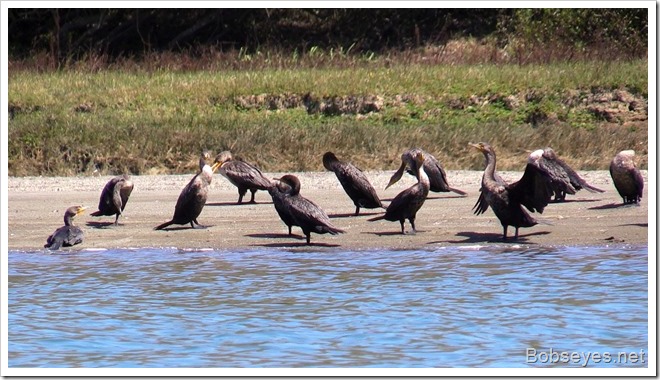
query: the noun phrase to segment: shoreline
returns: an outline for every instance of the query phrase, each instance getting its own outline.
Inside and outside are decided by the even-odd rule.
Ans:
[[[502,241],[502,228],[492,210],[476,217],[471,211],[478,197],[482,171],[447,171],[450,185],[469,193],[465,198],[453,193],[431,193],[418,213],[416,221],[418,233],[401,235],[399,222],[366,221],[385,210],[362,209],[359,216],[353,216],[355,208],[332,172],[314,172],[294,173],[302,182],[301,194],[319,204],[331,218],[334,224],[347,232],[336,236],[312,234],[310,247],[305,244],[304,236],[298,227],[293,228],[294,236],[288,236],[286,227],[279,218],[266,191],[256,193],[256,204],[237,205],[238,194],[235,187],[219,174],[214,175],[206,206],[198,219],[207,229],[192,230],[189,226],[176,226],[164,231],[154,231],[153,227],[171,218],[178,194],[193,175],[154,175],[132,176],[135,187],[117,227],[113,226],[114,216],[90,217],[97,207],[101,189],[112,176],[46,177],[8,177],[8,249],[13,250],[44,250],[43,245],[48,235],[61,226],[64,209],[77,203],[89,208],[75,221],[86,232],[83,244],[61,250],[154,248],[241,250],[263,248],[364,250],[429,249],[454,246],[552,247],[571,246],[606,246],[615,244],[648,245],[648,183],[640,206],[619,206],[622,202],[613,185],[608,171],[584,171],[579,174],[591,184],[604,189],[606,193],[590,193],[584,190],[568,196],[566,202],[549,204],[542,215],[532,213],[536,219],[551,223],[520,229],[520,239]],[[383,191],[393,171],[369,171],[365,173],[386,205],[396,194],[415,183],[413,177],[406,175],[389,189]],[[516,181],[522,172],[498,172],[506,181]],[[285,173],[263,173],[269,178],[279,177]],[[642,171],[646,183],[648,172]],[[513,235],[514,229],[509,227],[509,236]],[[406,221],[406,232],[411,225]]]

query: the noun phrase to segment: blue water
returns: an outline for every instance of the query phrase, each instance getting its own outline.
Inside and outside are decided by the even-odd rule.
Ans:
[[[44,252],[9,252],[9,325],[8,338],[9,367],[475,367],[583,366],[586,362],[550,362],[549,354],[567,352],[610,354],[613,360],[587,363],[589,367],[616,366],[648,366],[646,355],[635,363],[616,363],[617,353],[648,353],[648,247],[595,247],[542,249],[508,247],[455,247],[416,251],[250,250],[236,252],[159,249]],[[528,348],[547,355],[529,357]]]

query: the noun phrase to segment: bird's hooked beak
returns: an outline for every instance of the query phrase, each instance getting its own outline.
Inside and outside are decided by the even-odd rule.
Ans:
[[[215,161],[212,166],[211,168],[214,173],[220,167],[221,167],[224,162],[220,161]]]
[[[482,143],[476,143],[478,144],[472,143],[468,143],[468,145],[482,152],[484,151],[484,147]]]
[[[402,163],[400,167],[392,176],[388,184],[385,188],[386,189],[387,189],[392,185],[400,180],[402,176],[406,166],[406,162],[402,162]]]
[[[87,208],[82,206],[77,209],[76,214],[77,215],[83,214],[84,212]]]

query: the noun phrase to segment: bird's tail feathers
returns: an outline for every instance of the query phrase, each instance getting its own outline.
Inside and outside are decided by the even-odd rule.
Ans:
[[[100,210],[96,211],[92,213],[89,214],[92,216],[102,216],[102,214]]]
[[[381,220],[385,218],[385,214],[384,214],[368,219],[366,220],[368,221],[376,221]]]
[[[606,191],[588,184],[585,184],[583,187],[588,191],[594,193],[603,193]]]
[[[345,230],[339,229],[341,228],[333,227],[327,227],[328,232],[333,235],[342,234],[340,233],[345,233]]]
[[[467,194],[466,192],[459,189],[454,188],[450,187],[449,188],[450,191],[460,195],[463,196],[467,196]]]
[[[173,224],[173,221],[168,221],[154,228],[154,230],[161,230]]]

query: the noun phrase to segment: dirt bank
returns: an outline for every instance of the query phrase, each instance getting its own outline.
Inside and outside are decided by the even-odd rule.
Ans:
[[[61,225],[64,210],[75,203],[89,206],[88,212],[77,219],[77,224],[84,228],[86,235],[85,243],[72,249],[98,248],[159,247],[234,249],[251,249],[257,247],[302,247],[305,243],[300,229],[294,228],[295,237],[288,236],[286,227],[279,218],[266,191],[257,193],[257,204],[236,205],[237,191],[222,176],[216,175],[206,207],[198,219],[207,229],[193,230],[186,226],[166,231],[154,231],[153,227],[171,218],[180,189],[190,180],[191,175],[134,176],[135,189],[118,227],[112,226],[115,217],[94,218],[88,214],[96,210],[101,189],[109,177],[10,177],[8,183],[8,249],[41,249],[48,235]],[[366,210],[358,217],[353,216],[354,206],[331,172],[297,173],[302,183],[302,194],[319,204],[331,217],[336,225],[347,232],[341,236],[312,235],[312,242],[317,247],[338,247],[342,249],[425,249],[446,246],[504,244],[501,239],[502,228],[491,210],[477,217],[470,211],[478,196],[481,171],[449,171],[448,175],[453,186],[469,192],[467,198],[448,193],[432,193],[418,214],[416,235],[400,235],[400,224],[386,221],[368,222],[379,210]],[[606,171],[582,172],[587,181],[606,190],[604,194],[593,194],[582,190],[562,204],[551,204],[539,218],[551,223],[522,230],[518,241],[505,243],[538,246],[632,244],[648,244],[648,197],[646,191],[641,206],[619,207],[621,201]],[[368,176],[386,204],[399,192],[413,183],[413,179],[408,176],[391,188],[383,190],[392,172],[367,172]],[[502,172],[504,179],[518,179],[522,173]],[[267,173],[275,178],[282,173]]]

